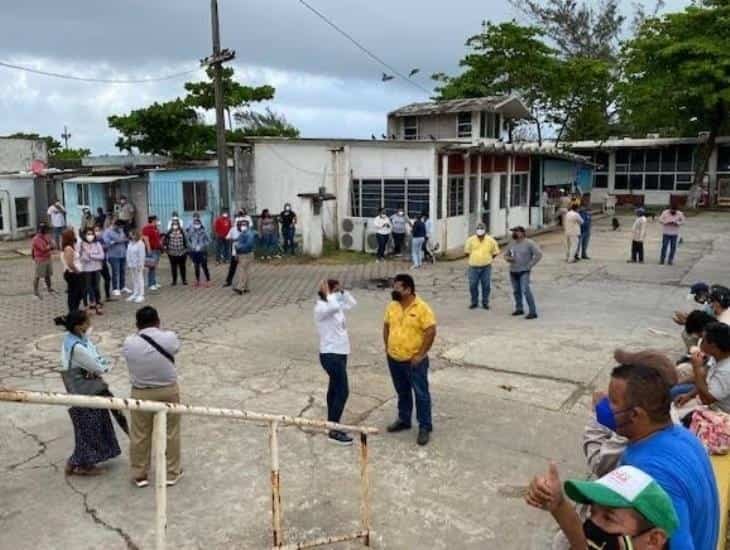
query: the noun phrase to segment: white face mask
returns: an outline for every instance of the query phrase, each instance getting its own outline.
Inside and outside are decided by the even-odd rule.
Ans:
[[[484,236],[486,233],[487,232],[483,229],[477,229],[476,231],[476,235],[479,236]]]
[[[402,211],[398,211],[398,215],[401,216],[405,215],[404,214],[404,212]]]
[[[94,235],[86,235],[86,241],[90,243],[94,241]]]
[[[285,205],[285,211],[288,212],[291,210],[291,207],[287,205],[286,207]]]

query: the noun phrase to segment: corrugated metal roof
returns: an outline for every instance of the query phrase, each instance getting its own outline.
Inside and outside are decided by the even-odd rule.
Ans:
[[[93,183],[104,184],[111,183],[124,180],[133,179],[139,178],[141,176],[133,175],[128,176],[83,176],[71,178],[64,181],[67,183]]]
[[[535,156],[539,156],[562,159],[589,165],[595,165],[589,158],[563,149],[548,145],[540,145],[532,142],[514,143],[495,142],[493,143],[485,142],[475,145],[467,146],[455,144],[446,146],[440,150],[444,152],[458,152],[475,154],[484,153],[500,155],[517,155],[521,154]]]
[[[501,95],[503,96],[493,96],[452,100],[415,103],[404,106],[389,113],[389,116],[399,117],[432,115],[479,111],[497,111],[503,106],[512,102],[518,102],[521,106],[525,116],[529,115],[529,111],[519,98],[512,96]]]
[[[567,147],[574,149],[610,149],[628,147],[657,147],[677,145],[691,145],[703,143],[707,140],[696,137],[681,137],[663,138],[631,138],[609,139],[601,141],[595,140],[578,141],[566,144]],[[730,143],[730,136],[717,137],[717,144]]]

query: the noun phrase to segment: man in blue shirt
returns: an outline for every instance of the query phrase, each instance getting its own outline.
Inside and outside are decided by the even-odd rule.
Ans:
[[[592,214],[589,207],[582,206],[579,211],[579,214],[583,220],[581,227],[581,231],[579,243],[574,259],[577,261],[582,259],[586,261],[590,259],[587,253],[591,235]]]
[[[620,365],[613,370],[609,388],[610,420],[616,433],[627,438],[629,443],[621,459],[621,465],[630,465],[642,470],[655,479],[664,490],[670,495],[679,518],[679,527],[670,540],[670,549],[693,550],[715,550],[717,541],[719,522],[719,505],[715,477],[707,452],[696,437],[683,427],[673,425],[670,415],[669,385],[659,371],[646,366],[630,365]]]

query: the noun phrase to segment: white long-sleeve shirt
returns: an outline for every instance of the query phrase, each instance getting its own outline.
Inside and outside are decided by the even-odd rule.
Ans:
[[[126,259],[127,267],[132,270],[143,269],[146,255],[146,248],[144,243],[141,239],[135,242],[130,242],[126,254]]]
[[[320,353],[328,354],[350,355],[350,345],[344,312],[350,310],[356,305],[356,301],[350,293],[346,291],[329,294],[326,301],[319,298],[314,308],[314,317],[320,339]]]
[[[645,239],[647,231],[647,218],[644,216],[639,216],[635,221],[632,227],[632,237],[633,241],[639,242],[643,242]]]
[[[580,236],[581,232],[581,226],[584,220],[577,212],[570,210],[565,214],[563,222],[565,234],[569,236]]]
[[[378,216],[374,218],[373,225],[376,230],[376,233],[382,235],[390,235],[392,231],[392,224],[390,219],[386,216]]]

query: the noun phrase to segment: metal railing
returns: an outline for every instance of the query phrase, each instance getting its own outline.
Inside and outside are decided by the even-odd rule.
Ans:
[[[156,550],[165,549],[167,520],[167,485],[166,448],[167,414],[174,414],[226,418],[268,424],[271,461],[272,531],[272,548],[293,550],[318,547],[348,541],[361,540],[364,546],[370,546],[371,535],[370,518],[370,493],[368,469],[368,450],[367,435],[379,433],[375,428],[345,425],[332,422],[295,417],[257,413],[243,410],[218,408],[124,398],[90,396],[70,394],[37,392],[0,388],[0,401],[34,404],[68,406],[99,409],[132,410],[153,413],[153,450],[155,470],[156,526]],[[360,515],[361,529],[353,533],[338,535],[290,544],[286,544],[282,525],[281,482],[279,468],[279,453],[278,430],[281,425],[326,430],[335,430],[360,434],[360,496],[361,502]]]

